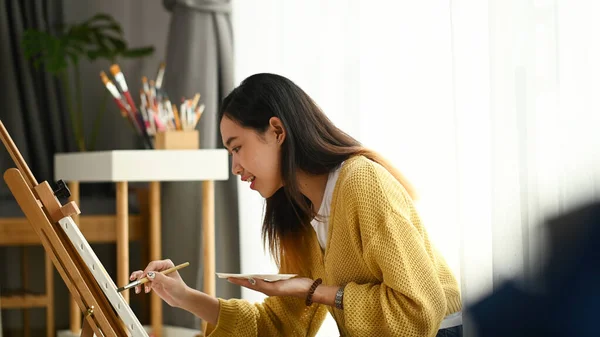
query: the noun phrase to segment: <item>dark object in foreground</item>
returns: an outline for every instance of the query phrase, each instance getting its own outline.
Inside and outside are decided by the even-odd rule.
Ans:
[[[515,337],[532,337],[536,336],[551,337],[577,337],[598,336],[600,330],[597,325],[598,315],[600,311],[600,203],[593,203],[571,211],[548,222],[550,251],[547,263],[541,274],[533,280],[531,286],[519,287],[516,282],[508,282],[500,287],[492,294],[470,307],[467,311],[474,324],[477,336],[484,337],[508,336]]]

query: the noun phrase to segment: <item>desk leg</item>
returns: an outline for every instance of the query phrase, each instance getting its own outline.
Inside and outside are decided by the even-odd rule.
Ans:
[[[70,299],[70,330],[73,335],[79,335],[81,331],[81,310],[73,298],[72,296]],[[68,187],[71,193],[69,201],[74,201],[81,209],[80,200],[80,184],[77,180],[68,182]],[[74,222],[80,227],[80,216],[77,214],[71,216]]]
[[[54,305],[54,268],[53,263],[48,253],[46,251],[45,256],[45,263],[46,293],[48,304],[46,310],[47,332],[47,337],[52,337],[56,335],[55,328]]]
[[[149,242],[149,256],[151,261],[157,260],[161,259],[161,207],[160,182],[150,182],[149,193],[149,207],[150,219]],[[162,321],[163,317],[162,308],[162,301],[160,297],[153,292],[151,292],[150,303],[151,319],[152,333],[157,337],[162,337]]]
[[[21,250],[22,251],[21,262],[22,285],[24,291],[29,291],[29,278],[27,266],[28,257],[28,253],[27,246],[23,246]],[[29,308],[22,308],[23,322],[23,337],[30,337],[30,332],[31,328],[30,321],[30,313]]]
[[[129,232],[128,215],[129,211],[128,206],[128,182],[124,181],[116,182],[116,206],[117,226],[116,235],[117,257],[117,284],[121,286],[129,283],[129,251],[128,247],[129,241]],[[126,302],[129,302],[129,291],[121,292]]]
[[[211,296],[216,296],[215,279],[215,216],[214,185],[214,181],[204,181],[202,184],[202,189],[203,203],[202,207],[203,213],[202,225],[203,243],[203,262],[204,274],[203,272],[204,287],[203,292]],[[203,331],[206,331],[206,322],[203,323]]]

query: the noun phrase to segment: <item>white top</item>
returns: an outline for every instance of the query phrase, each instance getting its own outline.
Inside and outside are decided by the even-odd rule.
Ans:
[[[323,221],[321,221],[317,218],[313,218],[311,223],[317,235],[318,240],[322,249],[325,250],[327,239],[331,202],[335,185],[339,176],[339,172],[341,168],[341,163],[336,169],[330,172],[328,178],[323,198],[318,213]]]

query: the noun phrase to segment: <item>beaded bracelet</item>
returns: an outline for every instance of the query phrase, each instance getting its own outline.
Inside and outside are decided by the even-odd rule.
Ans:
[[[343,310],[343,301],[344,287],[340,287],[336,293],[335,300],[334,304],[337,309]]]
[[[317,287],[322,283],[322,279],[321,278],[317,278],[313,283],[308,293],[306,300],[306,306],[310,306],[313,303],[312,298],[313,295]]]

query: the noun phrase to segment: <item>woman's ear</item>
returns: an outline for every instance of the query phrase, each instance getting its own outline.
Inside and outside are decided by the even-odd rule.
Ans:
[[[286,136],[286,131],[282,122],[278,117],[271,117],[269,121],[270,127],[274,133],[276,140],[278,144],[284,143],[283,142]]]

